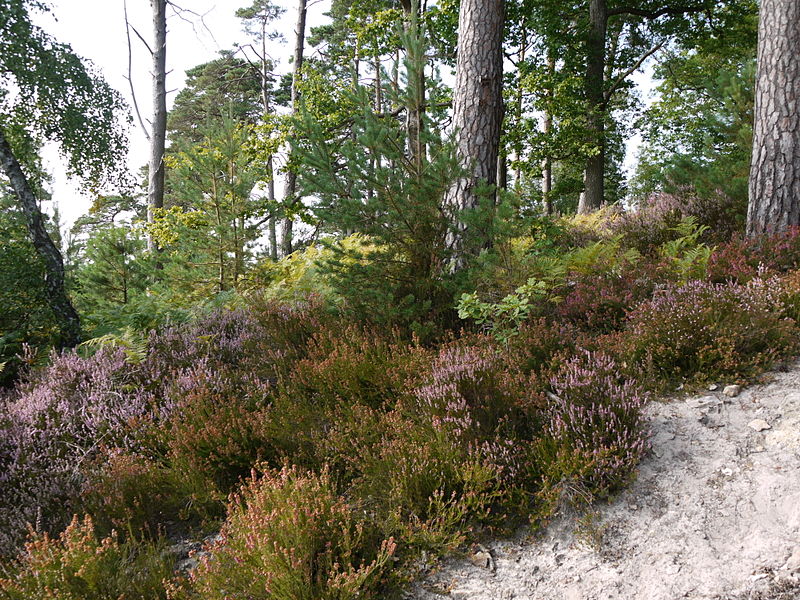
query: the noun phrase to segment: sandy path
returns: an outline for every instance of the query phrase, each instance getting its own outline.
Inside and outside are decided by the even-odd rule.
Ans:
[[[648,410],[651,419],[653,452],[642,464],[636,482],[610,504],[598,507],[592,536],[576,534],[576,519],[565,517],[554,522],[534,540],[499,541],[488,547],[495,559],[496,572],[475,566],[467,559],[450,560],[419,583],[410,597],[420,600],[512,600],[672,600],[677,598],[790,600],[800,596],[800,362],[787,371],[771,375],[768,384],[749,387],[732,399],[719,392],[666,403],[652,403]],[[759,432],[757,420],[763,420],[770,428]]]

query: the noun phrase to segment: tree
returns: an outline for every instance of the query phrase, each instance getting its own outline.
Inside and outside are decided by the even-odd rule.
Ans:
[[[291,94],[291,105],[292,115],[296,115],[299,108],[300,97],[299,92],[301,82],[305,47],[307,0],[298,0],[298,12],[295,39]],[[297,179],[296,166],[292,164],[292,149],[293,143],[290,139],[289,146],[289,164],[285,173],[284,202],[288,213],[284,219],[282,231],[282,246],[284,256],[288,256],[293,250],[293,207],[300,201],[297,197]]]
[[[453,121],[459,155],[468,176],[459,178],[448,192],[447,202],[457,215],[451,241],[454,251],[454,271],[465,265],[465,253],[471,250],[465,247],[466,226],[463,213],[478,208],[480,186],[494,186],[497,182],[497,163],[503,112],[502,84],[503,76],[503,54],[502,49],[504,18],[504,0],[462,0],[459,18],[459,40],[454,98]],[[490,232],[484,232],[484,244],[491,243]]]
[[[163,207],[164,201],[165,169],[164,159],[165,151],[167,119],[166,92],[166,14],[167,0],[150,0],[153,22],[153,46],[151,50],[152,62],[152,85],[153,117],[150,134],[150,151],[148,177],[148,221],[152,223],[154,211]],[[148,249],[152,251],[157,250],[153,240],[148,238]]]
[[[797,104],[800,92],[800,4],[796,0],[762,0],[760,12],[759,37],[752,166],[750,175],[747,232],[749,236],[783,231],[790,227],[800,225],[800,115]]]
[[[33,245],[44,263],[46,296],[60,328],[59,345],[65,347],[75,346],[80,340],[80,320],[65,291],[63,258],[47,231],[37,199],[36,150],[42,140],[56,141],[67,161],[69,173],[80,176],[87,185],[97,186],[120,177],[126,150],[125,136],[118,124],[118,116],[125,108],[120,96],[85,65],[68,45],[58,43],[31,21],[30,10],[44,10],[44,3],[33,0],[10,0],[0,5],[0,72],[4,73],[0,89],[0,165],[11,183],[26,221]]]
[[[272,71],[274,65],[267,52],[267,42],[283,38],[278,32],[269,30],[270,24],[277,19],[284,13],[285,9],[276,6],[269,0],[255,0],[251,6],[237,10],[236,16],[243,20],[245,32],[254,38],[255,45],[251,44],[247,46],[255,55],[258,62],[254,67],[259,77],[263,115],[265,121],[273,112],[273,83],[274,77]],[[276,205],[274,156],[270,153],[266,158],[267,198],[272,211]],[[275,214],[270,214],[268,221],[270,255],[273,260],[278,260],[278,250]]]

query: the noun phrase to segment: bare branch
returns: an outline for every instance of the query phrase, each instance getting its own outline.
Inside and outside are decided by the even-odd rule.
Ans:
[[[129,83],[133,106],[140,126],[148,142],[150,142],[150,133],[148,129],[145,125],[139,108],[135,91],[132,79],[132,49],[130,33],[131,27],[128,17],[127,6],[127,0],[124,0],[123,3],[126,32],[128,56],[128,74],[127,79]]]
[[[622,15],[628,15],[639,16],[650,20],[654,20],[662,16],[670,15],[674,16],[693,13],[702,12],[708,9],[708,3],[697,6],[686,6],[666,7],[654,11],[650,11],[633,7],[621,7],[609,10],[607,14],[609,18],[613,16]]]
[[[664,45],[663,41],[649,50],[637,60],[637,62],[629,69],[618,77],[608,90],[604,92],[604,101],[607,103],[627,78],[640,68],[644,61],[661,49]]]

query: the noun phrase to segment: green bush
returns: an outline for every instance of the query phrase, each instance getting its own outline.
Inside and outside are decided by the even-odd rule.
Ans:
[[[164,582],[172,576],[172,564],[169,556],[158,544],[126,542],[121,544],[115,533],[101,540],[96,537],[92,520],[88,515],[82,522],[77,516],[56,540],[45,534],[32,534],[19,561],[8,569],[6,575],[0,578],[0,596],[12,600],[154,600],[166,598]]]
[[[209,547],[210,555],[203,557],[183,591],[184,597],[208,600],[238,598],[280,600],[343,600],[367,597],[379,587],[392,560],[396,545],[392,539],[381,540],[374,527],[364,515],[337,494],[330,475],[326,472],[317,475],[302,473],[298,468],[285,468],[280,471],[253,478],[230,502],[229,513],[218,540]]]

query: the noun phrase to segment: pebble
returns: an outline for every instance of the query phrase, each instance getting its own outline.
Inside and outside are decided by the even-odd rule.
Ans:
[[[729,397],[735,397],[739,395],[741,391],[741,385],[728,385],[723,389],[723,394]]]
[[[800,572],[800,548],[796,548],[785,564],[784,563],[783,569],[790,571],[792,573]]]
[[[716,384],[712,384],[708,386],[708,390],[710,391],[714,391],[718,390],[719,386]]]
[[[756,419],[748,423],[748,427],[758,432],[771,429],[771,425],[768,424],[765,420],[761,419]]]

